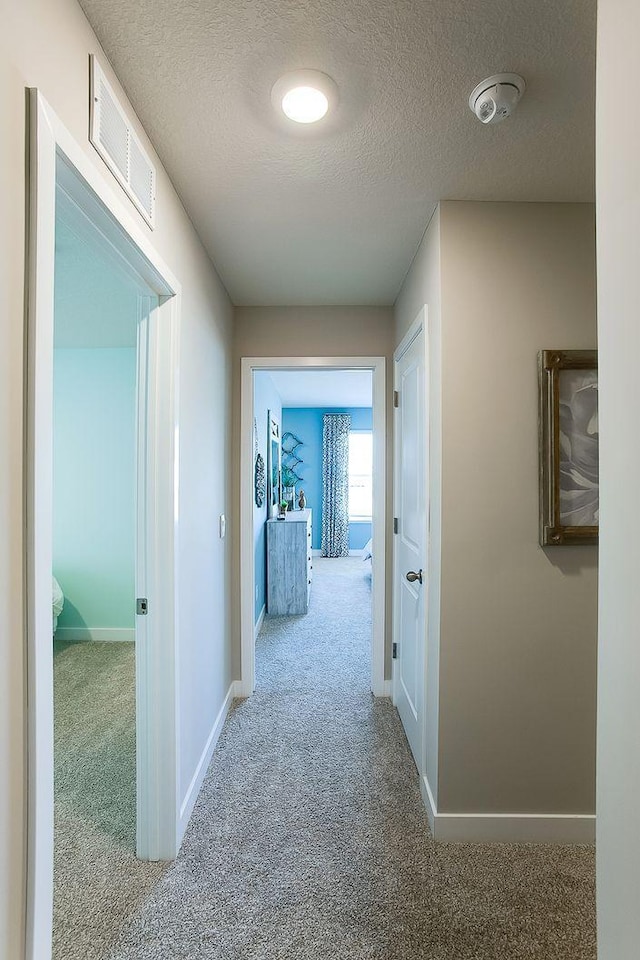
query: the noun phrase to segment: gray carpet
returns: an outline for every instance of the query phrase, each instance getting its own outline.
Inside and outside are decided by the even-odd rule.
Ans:
[[[589,960],[595,959],[594,854],[588,847],[434,845],[429,836],[415,770],[398,718],[389,701],[374,701],[369,692],[370,593],[360,560],[316,560],[311,610],[307,617],[266,620],[257,645],[257,691],[249,701],[236,704],[226,723],[177,861],[169,867],[132,917],[121,925],[120,938],[105,955],[110,960],[368,960]]]
[[[144,897],[154,888],[166,865],[141,863],[135,859],[136,798],[135,787],[135,644],[97,642],[72,644],[54,643],[55,786],[54,903],[53,960],[103,960],[126,921],[135,916]]]

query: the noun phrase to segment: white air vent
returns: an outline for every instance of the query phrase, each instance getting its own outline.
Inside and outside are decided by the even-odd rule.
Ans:
[[[91,55],[91,91],[90,138],[91,142],[149,225],[154,227],[155,211],[155,191],[156,171],[106,77],[95,57]]]

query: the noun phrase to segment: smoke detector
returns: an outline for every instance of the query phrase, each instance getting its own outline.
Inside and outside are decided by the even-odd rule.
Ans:
[[[515,109],[526,87],[524,79],[520,76],[512,73],[504,73],[489,77],[476,86],[469,97],[469,107],[483,124],[498,123],[510,116]]]

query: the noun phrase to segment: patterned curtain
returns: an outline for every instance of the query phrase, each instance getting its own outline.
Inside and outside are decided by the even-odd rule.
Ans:
[[[323,486],[322,509],[322,557],[346,557],[349,553],[348,467],[349,461],[349,437],[351,422],[350,414],[324,414],[323,419]]]

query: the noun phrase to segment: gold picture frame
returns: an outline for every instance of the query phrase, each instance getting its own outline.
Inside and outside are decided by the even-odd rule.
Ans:
[[[596,350],[544,350],[539,353],[539,466],[540,508],[539,541],[543,547],[598,543],[599,498],[598,483],[598,426],[597,417],[598,363]]]

